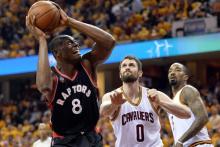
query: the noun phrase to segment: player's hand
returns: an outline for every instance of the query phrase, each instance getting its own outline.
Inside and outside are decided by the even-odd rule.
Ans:
[[[35,22],[35,16],[34,15],[32,16],[28,16],[30,15],[26,16],[26,26],[28,29],[32,34],[35,38],[39,40],[41,37],[46,38],[46,34],[41,30],[37,27],[35,25],[36,20]]]
[[[110,94],[111,102],[114,106],[115,105],[119,106],[123,104],[126,100],[126,98],[125,100],[121,91],[120,92],[118,91],[114,91]]]
[[[149,89],[147,93],[148,93],[148,96],[151,101],[156,103],[159,104],[160,102],[158,91],[155,89]]]
[[[61,17],[60,20],[60,26],[59,27],[63,26],[67,26],[68,25],[69,17],[64,11],[65,10],[59,9]]]
[[[70,17],[59,7],[60,17],[61,15],[59,24],[52,32],[52,34],[57,33],[64,31],[66,26],[68,26]]]
[[[61,18],[60,19],[60,23],[59,27],[64,26],[66,26],[68,22],[68,17],[69,19],[68,15],[63,11],[65,10],[61,10],[63,9],[56,3],[51,1],[51,3],[53,3],[59,10]]]

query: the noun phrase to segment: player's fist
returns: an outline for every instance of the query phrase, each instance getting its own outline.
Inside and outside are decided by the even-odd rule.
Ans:
[[[60,26],[66,26],[68,22],[69,17],[68,16],[61,8],[60,11],[61,17],[60,22]]]
[[[118,105],[118,106],[123,104],[126,100],[127,99],[124,99],[122,91],[114,91],[112,92],[111,92],[110,96],[111,102],[112,104],[117,105]]]
[[[159,95],[158,91],[155,89],[149,89],[147,93],[148,93],[148,96],[150,100],[156,103],[159,103],[160,102]]]

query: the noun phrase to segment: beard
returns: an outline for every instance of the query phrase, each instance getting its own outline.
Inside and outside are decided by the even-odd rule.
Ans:
[[[175,86],[177,84],[177,80],[176,79],[173,79],[169,80],[169,82],[171,86]]]
[[[130,74],[128,75],[122,74],[121,76],[121,80],[126,83],[131,83],[137,81],[138,77]]]

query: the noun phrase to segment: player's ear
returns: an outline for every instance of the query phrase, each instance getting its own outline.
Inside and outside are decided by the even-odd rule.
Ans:
[[[189,76],[188,75],[184,75],[184,77],[183,77],[186,82],[189,78]]]
[[[142,77],[143,73],[144,72],[140,70],[138,73],[139,77]]]
[[[121,68],[119,66],[119,78],[121,79]],[[122,65],[118,65],[120,66]]]
[[[60,50],[56,50],[55,57],[56,55],[56,59],[60,59],[62,56],[62,54]]]
[[[121,73],[119,71],[119,76],[121,80]]]

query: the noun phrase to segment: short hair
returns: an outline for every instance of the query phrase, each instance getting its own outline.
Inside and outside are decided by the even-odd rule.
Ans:
[[[137,63],[138,67],[138,70],[141,71],[142,71],[142,64],[140,60],[134,56],[129,55],[125,57],[124,58],[120,63],[119,67],[119,71],[121,69],[121,65],[123,61],[127,59],[132,60],[133,60]]]
[[[189,77],[191,77],[191,73],[187,67],[183,64],[178,62],[176,62],[171,65],[175,64],[178,64],[182,66],[183,71],[185,74],[186,75]]]
[[[183,68],[184,73],[188,76],[189,76],[190,78],[191,74],[188,68],[183,64],[181,64]]]
[[[176,37],[181,37],[185,35],[184,30],[183,28],[177,28],[176,31]],[[179,34],[179,32],[183,33],[182,36],[179,36],[178,32]]]
[[[57,54],[57,50],[62,44],[63,46],[64,41],[66,40],[70,40],[74,41],[74,38],[68,35],[59,35],[57,36],[50,41],[48,48],[52,53],[55,57],[56,52]]]

